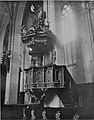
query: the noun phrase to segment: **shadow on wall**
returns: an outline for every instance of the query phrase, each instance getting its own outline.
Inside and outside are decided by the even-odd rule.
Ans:
[[[83,45],[82,47],[83,43],[82,45],[83,40],[80,36],[79,38],[77,46],[76,57],[76,59],[77,63],[73,71],[73,75],[74,81],[75,79],[77,84],[78,82],[78,88],[79,92],[82,97],[83,108],[84,108],[82,112],[84,112],[86,115],[86,111],[92,112],[93,110],[94,112],[94,101],[93,103],[94,99],[94,82],[90,83],[89,84],[89,79],[87,84],[86,82],[85,73],[84,62],[85,62],[83,58],[84,58],[83,53],[82,49],[83,51]]]
[[[81,117],[84,118],[94,118],[94,83],[85,83],[83,84],[78,84],[77,87],[78,85],[79,92],[82,97],[82,101],[83,109],[81,113]]]
[[[88,83],[86,83],[87,81],[86,82],[85,64],[85,60],[84,58],[86,54],[83,54],[83,46],[84,48],[83,43],[83,39],[79,36],[78,42],[77,40],[76,43],[77,41],[76,54],[76,64],[75,66],[71,66],[68,68],[70,72],[71,73],[72,73],[73,78],[77,84],[80,96],[82,96],[82,101],[83,109],[81,114],[82,118],[94,118],[94,113],[93,115],[94,111],[94,101],[93,103],[94,99],[94,82],[90,83],[89,84],[89,80],[88,78]],[[94,80],[94,76],[93,75],[92,80]]]

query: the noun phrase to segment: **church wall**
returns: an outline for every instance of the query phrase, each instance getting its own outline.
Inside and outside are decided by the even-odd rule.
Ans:
[[[72,6],[72,9],[74,13],[76,25],[77,27],[77,34],[76,38],[72,43],[73,47],[74,46],[73,50],[74,54],[75,62],[71,64],[68,64],[67,67],[71,74],[74,80],[78,85],[78,89],[80,94],[82,97],[82,103],[84,108],[83,112],[90,111],[88,110],[92,111],[94,106],[93,102],[94,100],[94,95],[93,97],[94,89],[94,57],[93,59],[94,51],[94,42],[92,41],[93,39],[89,36],[91,35],[91,31],[89,31],[90,27],[89,29],[90,26],[88,26],[88,22],[86,14],[82,8],[80,3],[79,5],[79,3],[75,5],[77,6]],[[68,60],[64,58],[64,52],[65,54],[64,47],[64,42],[68,45],[66,46],[70,47],[71,44],[67,44],[66,40],[65,38],[65,42],[64,40],[64,36],[62,32],[61,34],[61,30],[63,29],[61,25],[60,9],[61,7],[59,6],[64,4],[63,3],[61,4],[57,2],[55,2],[55,7],[56,7],[55,11],[56,15],[56,34],[58,39],[58,43],[60,42],[61,47],[59,47],[59,54],[57,58],[58,60],[57,64],[66,64],[66,62],[62,59]],[[70,63],[71,63],[70,59],[72,58],[69,59]],[[75,33],[74,31],[74,35],[75,37]],[[71,36],[70,37],[71,39]]]
[[[92,33],[90,26],[91,28],[89,21],[90,23],[88,16],[89,18],[87,11],[85,11],[82,7],[78,7],[77,9],[76,7],[75,13],[77,17],[77,24],[79,35],[78,37],[80,45],[81,45],[81,50],[83,65],[82,64],[84,73],[85,78],[86,79],[82,80],[82,83],[94,82],[94,68],[93,70],[94,64],[94,50],[93,52],[94,48],[93,45],[94,45]]]
[[[56,31],[58,47],[59,51],[57,53],[57,64],[66,64],[75,81],[75,82],[79,84],[83,83],[94,82],[94,60],[93,56],[94,52],[93,53],[94,46],[91,41],[92,41],[91,35],[89,34],[91,34],[89,30],[90,29],[88,25],[87,13],[85,13],[81,6],[81,3],[74,3],[71,8],[73,12],[75,19],[76,29],[77,29],[73,36],[75,36],[74,42],[73,40],[71,43],[71,37],[69,33],[70,39],[70,40],[65,36],[64,35],[62,29],[63,29],[62,25],[62,21],[61,16],[62,18],[61,10],[63,3],[62,4],[56,1],[55,2],[55,11]],[[68,51],[68,49],[70,50],[70,45],[72,45],[73,46],[72,51],[73,56],[74,60],[74,62],[71,62],[70,51]],[[69,55],[68,62],[66,63],[67,59],[65,57],[65,53],[68,57]],[[64,45],[66,44],[67,46],[67,53],[66,53],[66,49],[64,49]],[[69,41],[70,44],[68,44]],[[65,38],[65,42],[64,40]],[[72,28],[71,29],[72,31]],[[68,39],[68,42],[67,41]]]

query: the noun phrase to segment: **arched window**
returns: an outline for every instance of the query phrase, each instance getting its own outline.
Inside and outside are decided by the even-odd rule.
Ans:
[[[64,59],[65,63],[63,64],[67,65],[71,65],[75,63],[76,63],[76,51],[75,50],[76,48],[75,43],[76,45],[77,33],[76,20],[74,10],[73,12],[72,6],[65,4],[62,10],[62,25],[63,39],[64,46],[65,56],[65,61]]]

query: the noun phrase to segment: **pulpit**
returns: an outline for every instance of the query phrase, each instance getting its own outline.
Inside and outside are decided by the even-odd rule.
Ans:
[[[25,27],[22,26],[21,33],[22,42],[29,50],[30,59],[31,63],[29,67],[24,69],[24,73],[26,77],[24,79],[25,100],[26,105],[27,104],[34,105],[41,105],[42,109],[44,109],[45,107],[52,108],[50,107],[56,108],[60,108],[60,107],[64,109],[67,107],[72,107],[79,106],[79,96],[77,88],[75,83],[66,66],[62,65],[56,65],[56,53],[55,49],[54,44],[57,38],[56,37],[49,27],[49,22],[47,21],[45,21],[45,17],[43,17],[45,14],[46,13],[42,10],[40,8],[38,13],[33,12],[32,15],[33,13],[36,17],[36,20],[32,23],[34,23],[27,32],[25,28]],[[59,114],[56,114],[56,115],[59,120]],[[40,111],[41,113],[42,115],[42,111]],[[35,112],[36,114],[36,109]]]
[[[26,78],[25,79],[25,87],[26,89],[43,88],[41,89],[46,88],[63,88],[64,86],[64,68],[63,66],[59,66],[54,64],[50,65],[41,67],[32,67],[28,69],[25,69]]]

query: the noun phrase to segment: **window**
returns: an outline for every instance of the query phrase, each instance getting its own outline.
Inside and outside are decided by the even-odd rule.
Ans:
[[[64,56],[65,60],[64,59],[65,63],[63,64],[68,65],[70,65],[75,63],[76,61],[76,55],[75,51],[76,47],[75,46],[75,42],[77,38],[77,33],[76,20],[75,13],[71,6],[70,5],[66,5],[63,7],[62,14],[62,25],[63,39],[64,46],[65,58]]]

